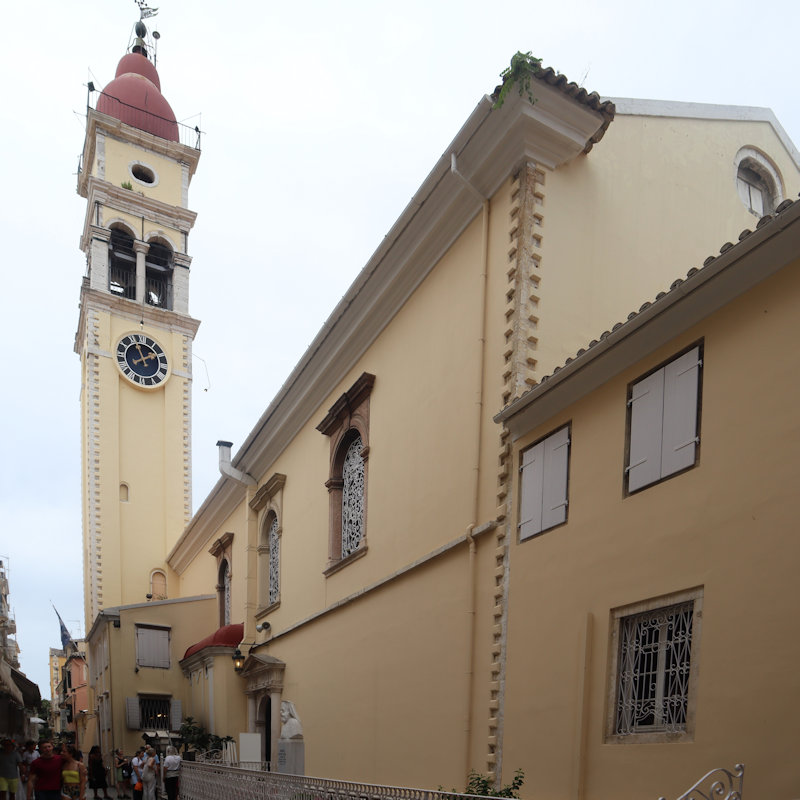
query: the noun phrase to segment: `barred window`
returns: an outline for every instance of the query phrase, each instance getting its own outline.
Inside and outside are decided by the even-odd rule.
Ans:
[[[681,601],[666,605],[650,602],[615,613],[616,621],[613,642],[615,647],[613,666],[614,683],[609,735],[618,740],[635,735],[654,734],[649,740],[672,740],[692,731],[694,714],[694,685],[696,681],[697,645],[700,625],[702,589],[696,589],[668,599]]]

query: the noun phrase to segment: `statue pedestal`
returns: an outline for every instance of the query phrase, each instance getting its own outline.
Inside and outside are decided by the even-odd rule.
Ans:
[[[280,739],[278,743],[277,762],[277,767],[276,772],[283,774],[304,775],[305,771],[304,764],[304,741],[301,739]]]

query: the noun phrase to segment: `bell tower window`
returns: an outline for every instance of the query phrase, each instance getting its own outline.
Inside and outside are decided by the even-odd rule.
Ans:
[[[136,294],[136,258],[134,250],[134,238],[123,229],[115,228],[111,230],[109,242],[109,291],[116,296],[128,299],[135,300]]]
[[[166,309],[172,309],[172,268],[173,264],[172,251],[168,246],[157,241],[149,242],[149,249],[145,258],[145,300],[147,304]]]

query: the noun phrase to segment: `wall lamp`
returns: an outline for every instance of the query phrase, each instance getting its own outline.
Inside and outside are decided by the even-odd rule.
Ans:
[[[245,661],[245,657],[237,647],[233,653],[232,658],[234,669],[237,673],[242,673],[243,667]]]

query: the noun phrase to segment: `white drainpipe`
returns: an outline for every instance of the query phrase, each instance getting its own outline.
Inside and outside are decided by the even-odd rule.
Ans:
[[[257,481],[252,476],[233,467],[231,461],[231,454],[232,442],[219,440],[216,445],[219,449],[219,469],[221,474],[225,477],[229,477],[244,485],[251,486],[257,485]]]

